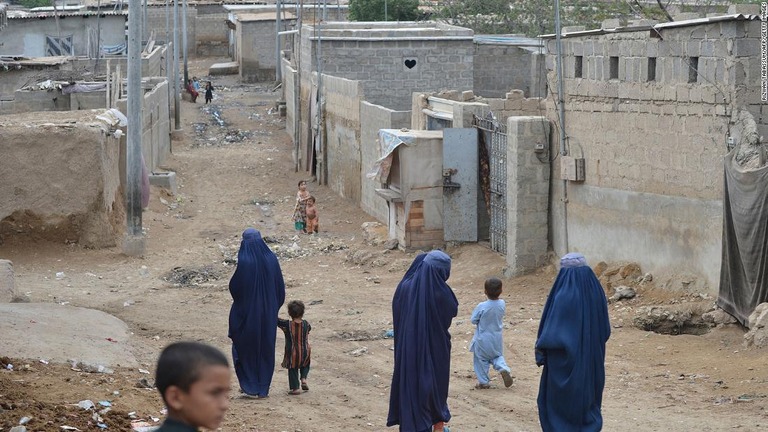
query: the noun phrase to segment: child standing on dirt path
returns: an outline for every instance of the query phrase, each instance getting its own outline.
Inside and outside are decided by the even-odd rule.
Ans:
[[[297,231],[307,232],[306,227],[306,221],[307,217],[306,212],[307,201],[311,196],[307,189],[307,182],[303,180],[298,182],[298,188],[295,208],[293,217],[295,229]]]
[[[281,366],[288,369],[289,385],[290,390],[288,395],[299,395],[304,391],[308,391],[307,377],[310,369],[311,353],[311,347],[308,340],[308,335],[311,330],[311,326],[307,321],[303,320],[305,309],[304,302],[295,300],[288,303],[287,308],[291,320],[278,319],[278,327],[284,331],[286,341],[284,358]]]
[[[211,102],[212,100],[213,89],[212,82],[208,80],[205,89],[205,103],[207,104]]]
[[[156,370],[156,384],[168,411],[167,417],[163,424],[156,432],[194,432],[201,428],[216,430],[221,424],[229,405],[230,380],[231,374],[226,356],[214,347],[195,342],[179,342],[167,346],[160,355]]]
[[[317,208],[315,204],[316,200],[312,195],[307,199],[306,210],[306,225],[305,229],[308,234],[314,234],[319,232],[319,217],[317,212]]]
[[[477,326],[474,336],[468,349],[474,353],[474,368],[478,381],[476,389],[490,389],[489,366],[493,366],[495,370],[501,373],[506,388],[514,384],[509,368],[503,356],[503,342],[502,338],[503,320],[505,312],[505,301],[499,298],[502,292],[502,282],[497,278],[490,278],[485,281],[484,289],[488,300],[480,303],[473,312],[471,318],[471,323]]]

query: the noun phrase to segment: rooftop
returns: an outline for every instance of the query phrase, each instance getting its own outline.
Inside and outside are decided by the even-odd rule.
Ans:
[[[316,26],[319,31],[323,41],[342,40],[365,40],[370,41],[383,40],[387,41],[400,40],[404,41],[411,40],[473,40],[474,32],[470,29],[451,25],[439,22],[429,21],[422,21],[418,22],[329,22],[320,24]],[[314,36],[315,26],[307,24],[311,40],[318,39]]]
[[[276,21],[276,13],[263,12],[265,13],[237,13],[237,21],[245,23],[248,22],[271,21]],[[293,13],[285,11],[282,15],[282,19],[295,19],[296,17]]]
[[[618,26],[614,28],[605,28],[590,30],[567,31],[565,27],[560,35],[564,38],[571,37],[590,36],[628,32],[649,31],[653,29],[657,31],[667,29],[709,24],[718,22],[759,20],[761,16],[749,14],[732,14],[725,15],[661,23],[647,24],[630,24],[626,26]],[[556,37],[556,34],[547,34],[539,36],[543,39],[552,39]]]

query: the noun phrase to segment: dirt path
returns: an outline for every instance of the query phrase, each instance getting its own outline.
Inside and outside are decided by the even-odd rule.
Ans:
[[[361,223],[370,220],[360,209],[313,182],[308,186],[318,200],[323,232],[317,238],[294,237],[290,217],[297,181],[307,176],[293,172],[284,122],[269,111],[277,97],[267,86],[241,86],[232,78],[217,78],[214,104],[227,126],[218,126],[210,107],[183,103],[184,142],[174,142],[174,154],[165,165],[177,172],[181,187],[177,198],[155,191],[143,221],[148,235],[146,256],[142,259],[127,258],[117,249],[99,251],[12,238],[0,247],[0,256],[14,261],[19,289],[28,293],[34,302],[60,302],[99,309],[128,322],[132,336],[125,342],[144,368],[151,370],[161,348],[172,341],[187,339],[209,342],[228,352],[227,317],[231,302],[226,284],[234,269],[228,260],[236,251],[242,229],[254,225],[276,241],[288,286],[286,299],[301,299],[310,305],[306,317],[312,324],[313,366],[310,377],[311,391],[299,397],[286,396],[287,374],[278,365],[268,401],[240,400],[235,392],[223,431],[335,431],[384,429],[392,367],[392,340],[380,338],[391,326],[390,302],[393,290],[414,255],[368,246],[362,240]],[[741,329],[717,329],[702,336],[667,336],[638,330],[629,325],[637,307],[654,299],[650,297],[610,307],[615,331],[608,345],[606,390],[603,404],[606,431],[686,431],[761,430],[768,422],[765,412],[768,374],[765,351],[743,349]],[[511,389],[504,389],[497,376],[492,391],[474,391],[471,355],[466,349],[473,330],[467,319],[476,303],[483,300],[481,284],[485,277],[502,273],[504,259],[481,245],[469,245],[449,250],[455,261],[450,282],[461,304],[453,329],[452,377],[449,404],[454,415],[453,431],[538,431],[536,400],[540,370],[534,365],[532,348],[543,303],[555,274],[550,270],[505,282],[507,357],[517,381]],[[74,372],[66,366],[31,362],[29,369],[0,373],[0,428],[8,428],[29,410],[46,422],[30,423],[30,430],[57,430],[62,421],[74,422],[73,415],[40,408],[74,404],[83,399],[110,400],[119,417],[134,411],[139,418],[161,417],[162,402],[154,390],[135,387],[138,380],[149,377],[135,369],[119,369],[111,376]],[[192,72],[200,77],[210,62],[191,62]],[[124,430],[128,422],[114,419],[109,430]],[[65,272],[66,278],[57,281],[55,272]]]

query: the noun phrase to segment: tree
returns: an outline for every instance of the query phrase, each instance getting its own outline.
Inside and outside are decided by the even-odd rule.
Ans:
[[[11,2],[11,4],[17,4],[24,7],[29,8],[43,7],[47,6],[51,6],[51,0],[16,0]]]
[[[382,21],[386,20],[393,21],[412,21],[417,19],[420,15],[418,8],[419,4],[419,0],[349,0],[349,16],[351,21]],[[385,14],[385,6],[386,8],[386,17]]]

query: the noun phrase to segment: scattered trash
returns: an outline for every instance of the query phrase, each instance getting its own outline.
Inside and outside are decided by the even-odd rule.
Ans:
[[[97,426],[101,429],[106,429],[109,427],[104,423],[97,423]]]
[[[232,129],[227,131],[223,137],[224,141],[231,143],[240,142],[244,141],[250,138],[253,134],[253,132],[236,129]]]
[[[362,347],[349,352],[348,354],[352,356],[357,357],[361,356],[369,352],[367,347]]]
[[[166,274],[163,279],[168,282],[172,283],[177,287],[183,286],[188,287],[198,286],[201,284],[214,280],[219,280],[221,277],[221,272],[212,266],[208,265],[197,268],[192,268],[176,267]]]
[[[148,380],[146,378],[142,378],[137,381],[136,386],[138,388],[148,389],[152,389],[155,387],[154,386],[150,384]]]
[[[106,340],[113,343],[117,343],[118,341],[111,338],[112,337],[108,337],[104,339]]]
[[[40,359],[39,362],[42,364],[48,365],[49,363],[48,361],[44,359]]]
[[[57,272],[56,275],[56,279],[59,280],[60,280],[66,277],[65,273],[63,272]]]
[[[83,400],[79,402],[78,402],[77,406],[85,410],[89,410],[95,407],[95,404],[90,400]]]
[[[128,307],[135,304],[135,301],[133,300],[128,300],[123,303],[124,308],[125,307]]]
[[[12,371],[14,367],[13,364],[9,364],[11,363],[7,364],[5,368],[8,370]]]
[[[223,119],[220,107],[216,105],[206,105],[200,109],[201,111],[208,114],[212,117],[212,123],[216,124],[220,127],[225,127],[226,123]]]
[[[391,329],[386,331],[383,336],[385,338],[394,338],[394,330]]]
[[[24,426],[15,426],[8,431],[11,432],[27,432],[27,428]]]
[[[103,407],[111,407],[112,405],[112,403],[108,401],[100,401],[99,404],[100,405]]]
[[[75,427],[64,425],[63,425],[59,427],[61,428],[59,429],[66,431],[79,431],[81,430]]]
[[[631,299],[636,296],[636,292],[633,288],[626,286],[622,286],[615,287],[615,294],[609,299],[612,301],[618,301],[624,299]]]
[[[131,422],[131,427],[133,431],[138,432],[151,432],[157,429],[158,427],[147,422],[143,420],[136,420]]]
[[[313,300],[309,302],[309,304],[310,306],[322,304],[323,302],[323,300]]]
[[[24,425],[28,423],[32,420],[32,417],[24,416],[26,417],[22,417],[19,422],[19,425]]]
[[[98,373],[111,374],[115,372],[113,370],[102,365],[95,364],[91,364],[80,361],[72,360],[71,362],[72,370],[81,372],[92,373]]]
[[[149,275],[149,270],[147,266],[146,265],[142,265],[139,271],[139,274],[143,277],[145,277]]]
[[[145,369],[138,369],[139,372],[143,374],[150,374],[150,371]]]

